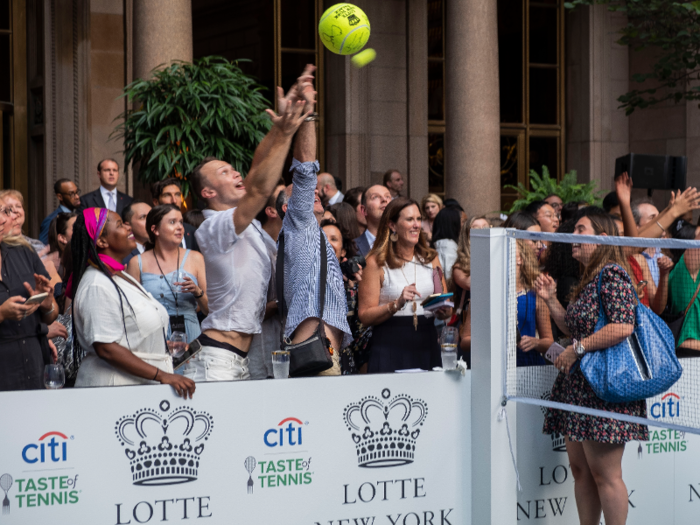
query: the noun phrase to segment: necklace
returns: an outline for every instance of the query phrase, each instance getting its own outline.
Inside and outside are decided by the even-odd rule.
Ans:
[[[415,300],[415,294],[412,302],[413,320],[414,330],[417,331],[418,324],[417,311],[417,304]],[[417,280],[417,271],[416,264],[413,264],[414,268],[414,285]],[[404,272],[404,268],[405,264],[401,267],[401,271],[408,285],[412,284],[408,281]],[[413,261],[406,261],[411,263]]]

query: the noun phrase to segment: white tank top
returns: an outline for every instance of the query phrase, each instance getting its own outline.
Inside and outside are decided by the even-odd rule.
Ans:
[[[417,290],[421,297],[416,297],[417,310],[416,315],[426,315],[420,303],[428,296],[434,293],[433,269],[431,264],[425,265],[421,264],[414,255],[413,261],[404,263],[403,267],[395,269],[391,269],[384,265],[383,270],[384,275],[383,284],[380,292],[379,305],[383,305],[393,301],[399,297],[402,293],[404,288],[409,285],[415,283]],[[413,316],[412,302],[410,300],[407,304],[394,315],[396,316]]]

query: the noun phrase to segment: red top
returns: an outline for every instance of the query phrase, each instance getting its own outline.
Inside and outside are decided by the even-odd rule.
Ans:
[[[633,274],[633,278],[638,295],[640,300],[645,306],[650,307],[649,300],[645,287],[641,289],[638,286],[640,282],[644,280],[643,275],[642,269],[638,261],[634,257],[630,255],[628,259],[629,264]]]

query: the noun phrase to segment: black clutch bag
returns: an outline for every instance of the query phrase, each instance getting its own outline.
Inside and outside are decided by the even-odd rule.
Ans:
[[[320,312],[321,320],[313,335],[304,341],[294,344],[288,339],[283,337],[287,314],[287,307],[284,295],[284,234],[282,230],[279,235],[279,244],[277,256],[276,277],[277,296],[283,325],[282,330],[282,349],[290,352],[290,377],[298,377],[313,376],[331,368],[333,364],[332,354],[333,350],[325,332],[325,323],[322,318],[325,306],[325,296],[327,276],[327,258],[325,236],[321,230],[320,235],[321,262],[320,275]]]

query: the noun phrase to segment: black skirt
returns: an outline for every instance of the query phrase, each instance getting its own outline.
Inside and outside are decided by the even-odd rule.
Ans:
[[[420,368],[426,370],[430,370],[434,367],[441,366],[441,354],[434,319],[423,316],[418,316],[418,329],[414,329],[413,316],[394,317],[379,325],[373,327],[373,332],[368,346],[369,358],[368,373],[391,373],[397,370]]]

